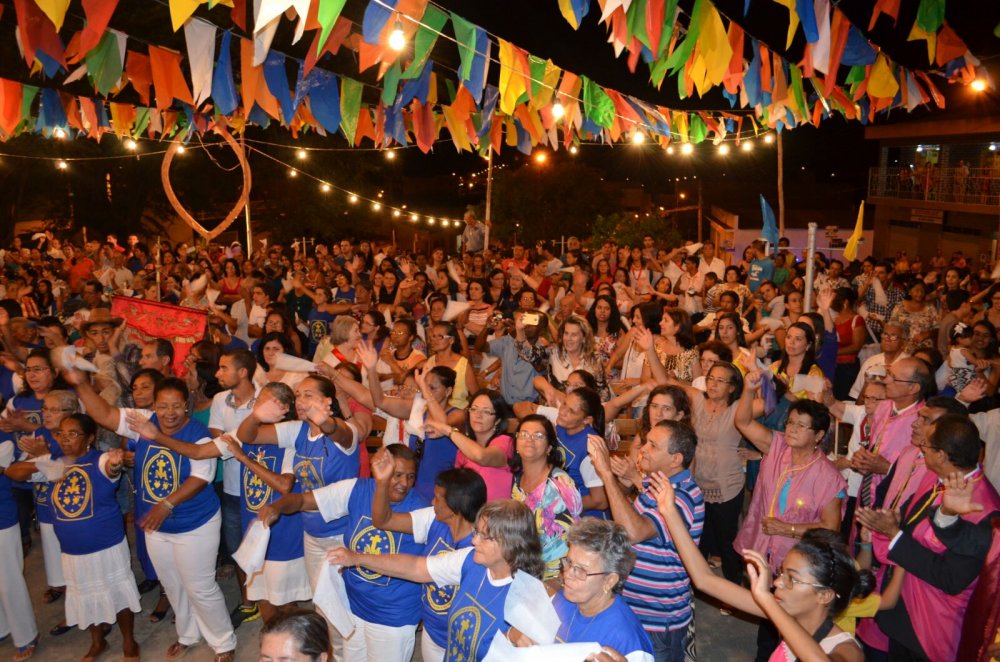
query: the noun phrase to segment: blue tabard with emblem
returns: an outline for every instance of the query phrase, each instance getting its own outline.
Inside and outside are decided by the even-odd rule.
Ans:
[[[0,474],[0,531],[18,524],[17,508],[12,494],[13,482],[4,474]],[[7,443],[10,447],[12,452],[16,457],[17,449],[12,440],[0,440],[0,449]]]
[[[457,446],[446,437],[433,437],[427,436],[423,442],[423,451],[418,463],[416,481],[413,489],[423,498],[430,502],[434,496],[434,488],[438,474],[446,470],[454,468],[457,456]],[[415,452],[420,442],[416,435],[410,435],[409,446]],[[445,412],[450,415],[456,408],[452,407]],[[426,410],[422,418],[426,421],[427,414]]]
[[[573,480],[582,497],[589,496],[590,488],[585,485],[581,470],[582,463],[588,457],[587,442],[587,436],[591,434],[602,436],[589,425],[585,426],[583,430],[575,434],[569,434],[565,428],[557,425],[556,429],[560,450],[564,458],[564,469]],[[589,516],[607,520],[607,511],[586,510],[581,513],[581,517]]]
[[[271,532],[265,559],[275,561],[287,561],[304,557],[302,513],[296,513],[291,515],[282,515],[270,528]],[[241,522],[244,535],[251,524],[257,519],[260,508],[283,496],[270,487],[245,465],[241,464]],[[295,451],[272,445],[243,444],[243,450],[251,459],[263,465],[274,474],[281,474],[283,454]]]
[[[561,590],[552,599],[555,610],[559,617],[561,624],[556,637],[556,643],[595,642],[614,649],[624,656],[640,651],[647,653],[651,659],[653,651],[652,644],[640,621],[631,608],[620,595],[616,595],[612,604],[605,610],[592,617],[586,617],[579,613],[577,606],[567,600]]]
[[[507,582],[501,586],[493,586],[487,575],[487,569],[474,561],[474,553],[469,553],[463,563],[461,584],[457,588],[448,619],[448,637],[445,649],[445,662],[469,662],[483,660],[498,629],[508,627],[504,620],[504,605],[511,583]]]
[[[308,318],[308,329],[309,347],[307,356],[311,357],[315,354],[318,344],[329,334],[330,324],[336,317],[331,314],[312,309],[309,313]]]
[[[51,498],[54,518],[53,525],[63,553],[73,555],[90,554],[113,547],[122,541],[125,536],[123,520],[116,496],[118,481],[111,481],[100,471],[99,462],[102,452],[96,449],[92,449],[73,464],[67,466],[63,479],[52,485]]]
[[[51,492],[53,484],[47,481],[33,483],[36,514],[39,523],[53,524],[53,515],[51,507]],[[61,448],[49,430],[45,428],[39,428],[35,435],[44,438],[49,450],[52,459],[56,459],[63,456]]]
[[[453,586],[438,586],[432,582],[424,585],[424,590],[421,597],[424,629],[426,635],[430,636],[433,642],[443,648],[447,644],[448,628],[448,616],[457,587]],[[427,557],[471,547],[472,533],[457,542],[453,541],[450,527],[435,519],[429,529],[425,551]]]
[[[32,394],[22,394],[14,397],[11,405],[15,410],[24,414],[28,422],[39,426],[43,423],[41,409],[44,402]],[[24,432],[17,431],[10,433],[0,433],[0,438],[13,440],[15,447],[15,458],[19,457],[20,451],[16,443],[23,437],[32,437],[40,432]],[[12,486],[16,489],[33,490],[33,484],[22,481],[12,481]]]
[[[136,492],[135,505],[135,518],[138,522],[160,501],[174,492],[191,476],[191,461],[145,438],[140,438],[136,444],[135,454],[134,483]],[[159,530],[165,533],[183,533],[195,530],[213,517],[221,508],[215,490],[203,488],[191,498],[184,502],[176,505],[171,515],[164,520]],[[211,436],[206,426],[190,418],[181,429],[170,436],[178,441],[194,443]],[[155,413],[150,420],[159,427]]]
[[[296,481],[294,491],[304,493],[339,481],[357,477],[360,473],[360,448],[356,447],[352,453],[346,455],[336,442],[324,435],[313,440],[309,439],[309,424],[300,421],[300,427],[295,444],[295,458],[294,473]],[[319,512],[304,512],[302,518],[304,531],[315,538],[327,538],[347,534],[349,524],[347,515],[327,523]]]
[[[421,614],[420,601],[424,585],[390,577],[362,568],[349,568],[343,574],[352,613],[367,622],[394,627],[419,623]],[[392,533],[375,528],[372,524],[372,504],[377,482],[372,479],[358,479],[349,497],[348,506],[349,532],[344,545],[357,553],[424,555],[425,545],[417,543],[411,534]],[[391,509],[396,512],[409,512],[429,505],[413,490],[400,502],[391,504]]]

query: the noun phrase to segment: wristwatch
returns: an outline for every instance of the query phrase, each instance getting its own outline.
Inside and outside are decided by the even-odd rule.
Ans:
[[[453,426],[450,430],[448,435],[448,439],[451,440],[454,433],[459,432],[458,428]]]

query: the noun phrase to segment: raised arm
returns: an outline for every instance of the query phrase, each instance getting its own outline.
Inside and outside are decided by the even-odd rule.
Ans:
[[[120,409],[111,405],[106,401],[95,391],[85,373],[75,369],[70,369],[63,372],[63,376],[66,382],[73,386],[81,402],[89,415],[101,426],[115,432],[119,428],[120,420]]]
[[[652,378],[659,384],[666,384],[669,379],[669,374],[665,367],[661,362],[655,351],[655,340],[651,331],[647,329],[635,329],[635,341],[638,347],[645,353],[646,359],[646,365],[650,370]]]
[[[414,400],[408,398],[387,397],[383,392],[377,371],[378,354],[370,343],[363,341],[358,344],[358,354],[368,374],[368,386],[373,405],[397,418],[408,418]]]
[[[387,576],[403,579],[418,583],[429,583],[433,581],[427,567],[427,557],[404,554],[393,554],[377,555],[357,553],[345,547],[339,547],[328,552],[327,559],[329,563],[346,567],[355,567],[360,566]]]
[[[394,459],[387,449],[382,448],[374,456],[371,461],[371,468],[372,476],[376,482],[376,489],[373,496],[372,511],[372,523],[374,527],[385,530],[402,533],[413,533],[413,525],[412,516],[408,513],[399,513],[392,510],[389,497],[390,480],[394,471]]]
[[[290,493],[295,483],[294,475],[273,472],[263,464],[250,458],[244,451],[242,446],[235,438],[224,434],[223,438],[235,458],[264,482],[267,486],[283,495]],[[214,443],[209,445],[214,446]]]
[[[426,428],[434,432],[436,436],[446,437],[468,458],[473,462],[482,466],[501,468],[507,466],[507,459],[503,450],[495,447],[483,446],[449,424],[428,419],[425,424]]]
[[[221,452],[214,443],[195,444],[177,440],[165,434],[148,418],[138,412],[131,412],[126,415],[126,421],[130,429],[141,436],[167,448],[178,454],[193,460],[205,460],[221,457]]]
[[[604,489],[614,521],[623,525],[629,536],[630,540],[633,544],[653,538],[657,535],[656,528],[650,520],[638,512],[625,494],[611,467],[610,460],[610,455],[603,439],[595,435],[588,435],[588,452],[594,467],[604,484]]]
[[[735,413],[734,422],[736,427],[744,437],[763,453],[768,453],[773,437],[773,432],[753,418],[754,393],[764,377],[758,372],[747,374],[745,386]]]
[[[652,491],[656,498],[659,512],[663,515],[673,543],[694,585],[700,590],[746,613],[758,616],[764,616],[763,612],[755,603],[750,591],[714,573],[690,535],[688,528],[676,505],[674,489],[669,480],[664,474],[658,472],[650,476]]]

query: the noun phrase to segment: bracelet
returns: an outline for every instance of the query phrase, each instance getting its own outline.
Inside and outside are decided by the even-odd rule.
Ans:
[[[792,525],[791,528],[792,537],[796,537],[796,529],[794,525]]]
[[[171,513],[173,512],[175,507],[168,499],[164,498],[159,503],[168,509]]]
[[[872,543],[860,543],[859,545],[860,549],[862,549],[871,550],[873,547]]]

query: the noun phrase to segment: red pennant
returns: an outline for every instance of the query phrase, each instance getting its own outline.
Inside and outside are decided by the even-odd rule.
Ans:
[[[385,119],[384,106],[380,100],[375,111],[375,134],[374,141],[378,147],[384,145],[385,136],[384,127]]]
[[[238,26],[244,33],[248,32],[247,23],[247,0],[233,0],[233,6],[231,9],[231,18],[234,24]]]
[[[436,123],[431,104],[424,105],[415,99],[411,106],[413,117],[413,127],[414,135],[418,148],[425,154],[430,151],[437,137],[437,130]]]
[[[103,35],[120,0],[81,0],[87,20],[81,34],[79,53],[85,54],[97,46]]]
[[[659,48],[665,16],[664,0],[648,0],[647,4],[646,23],[646,30],[654,56],[658,56],[662,53]]]
[[[936,61],[938,66],[943,66],[950,61],[963,56],[968,52],[968,48],[961,38],[960,38],[946,22],[937,36]]]
[[[65,58],[64,48],[53,23],[38,7],[33,0],[15,0],[15,9],[17,17],[19,31],[26,61],[29,67],[34,64],[36,51],[41,50],[47,55],[58,62],[64,67],[68,68]]]
[[[829,97],[836,85],[837,73],[849,33],[850,23],[839,9],[834,9],[831,30],[831,45],[824,94]]]
[[[349,35],[352,25],[351,21],[343,17],[339,17],[321,50],[317,54],[318,48],[318,42],[322,33],[317,31],[305,58],[304,69],[304,75],[308,75],[322,55],[328,52],[334,55],[336,55],[347,36]]]
[[[873,30],[880,15],[884,13],[892,18],[893,24],[897,22],[900,6],[900,0],[877,0],[873,8],[871,19],[868,28],[869,32]]]
[[[143,105],[149,106],[150,102],[150,88],[152,80],[152,71],[149,57],[134,51],[128,51],[127,56],[125,70],[127,78],[139,96]]]
[[[23,89],[20,83],[5,79],[0,79],[0,127],[6,135],[11,136],[21,120],[21,112]]]
[[[761,59],[761,64],[760,68],[761,76],[761,90],[765,92],[771,92],[773,88],[771,79],[772,71],[770,52],[767,47],[762,44],[759,47]]]
[[[69,126],[83,132],[84,128],[81,119],[81,115],[77,98],[67,93],[59,91],[59,93]]]

